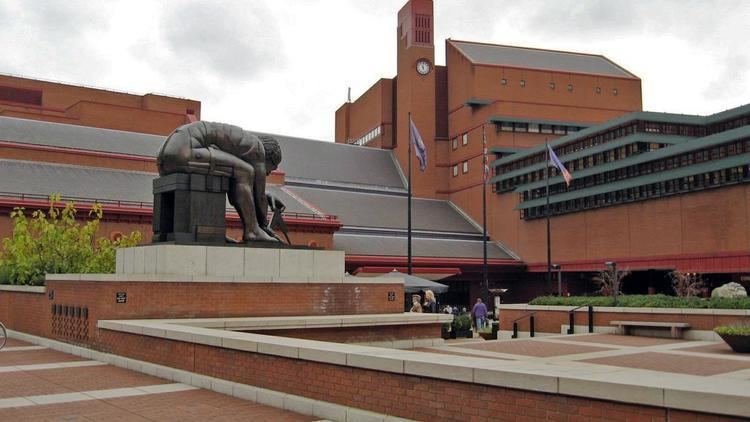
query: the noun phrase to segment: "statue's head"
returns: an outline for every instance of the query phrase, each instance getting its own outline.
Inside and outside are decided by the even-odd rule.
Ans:
[[[270,174],[273,170],[277,169],[280,163],[282,158],[281,154],[281,150],[277,140],[271,136],[265,135],[260,135],[258,136],[264,147],[265,152],[266,170],[267,174]]]

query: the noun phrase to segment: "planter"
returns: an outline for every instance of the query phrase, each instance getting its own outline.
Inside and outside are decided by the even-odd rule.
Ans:
[[[750,353],[750,335],[723,334],[719,333],[720,337],[731,347],[734,352],[741,353]]]
[[[486,340],[496,340],[497,338],[496,334],[492,332],[478,332],[479,336]]]
[[[454,327],[452,331],[450,332],[451,336],[452,339],[459,338],[471,338],[473,337],[473,333],[471,329],[458,329]]]

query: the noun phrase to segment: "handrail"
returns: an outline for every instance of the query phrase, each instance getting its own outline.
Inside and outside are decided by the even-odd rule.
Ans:
[[[512,321],[513,327],[513,333],[512,338],[518,338],[518,321],[527,317],[529,318],[530,323],[530,327],[529,331],[530,333],[530,337],[535,337],[535,328],[534,330],[535,325],[534,314],[537,312],[530,312],[519,317]]]
[[[581,308],[588,307],[588,332],[593,334],[593,307],[590,305],[581,305],[568,311],[569,319],[569,326],[567,332],[568,335],[574,334],[575,326],[575,311]]]

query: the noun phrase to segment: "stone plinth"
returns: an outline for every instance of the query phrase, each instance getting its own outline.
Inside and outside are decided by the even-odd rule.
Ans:
[[[344,251],[263,248],[257,247],[183,245],[166,244],[157,244],[117,250],[117,258],[116,274],[141,275],[145,274],[174,275],[193,277],[209,277],[232,278],[244,280],[305,282],[309,281],[322,282],[341,282],[344,276]]]

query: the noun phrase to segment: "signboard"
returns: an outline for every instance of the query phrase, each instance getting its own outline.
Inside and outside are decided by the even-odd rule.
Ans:
[[[126,303],[127,301],[127,293],[125,292],[116,292],[116,303],[120,304],[122,303]]]
[[[395,301],[396,297],[396,295],[395,291],[389,291],[388,294],[388,301]]]

